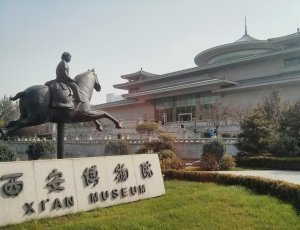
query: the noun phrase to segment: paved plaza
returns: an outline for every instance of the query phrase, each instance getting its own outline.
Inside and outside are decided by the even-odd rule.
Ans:
[[[245,171],[220,171],[217,173],[229,174],[247,176],[257,176],[270,179],[276,180],[280,180],[285,181],[291,183],[299,184],[300,186],[300,171],[291,171],[273,170],[249,170]]]

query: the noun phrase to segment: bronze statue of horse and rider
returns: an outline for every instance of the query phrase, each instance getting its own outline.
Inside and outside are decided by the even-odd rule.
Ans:
[[[97,76],[95,73],[94,68],[76,76],[72,81],[78,88],[74,90],[74,88],[59,79],[48,82],[44,85],[38,85],[32,86],[10,98],[12,100],[20,99],[19,103],[20,113],[20,117],[17,121],[12,121],[6,126],[0,130],[0,137],[5,137],[8,133],[21,128],[43,124],[48,122],[59,123],[69,123],[94,121],[98,130],[102,130],[101,124],[96,119],[106,118],[110,120],[114,123],[116,128],[121,128],[120,122],[112,116],[104,111],[91,110],[90,103],[94,88],[98,93],[101,89]],[[79,90],[75,93],[73,92]]]

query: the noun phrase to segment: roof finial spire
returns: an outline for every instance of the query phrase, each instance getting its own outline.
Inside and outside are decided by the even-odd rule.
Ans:
[[[247,35],[247,26],[246,15],[245,18],[245,35]]]

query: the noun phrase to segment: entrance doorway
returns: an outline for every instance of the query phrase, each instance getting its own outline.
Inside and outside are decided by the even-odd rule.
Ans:
[[[172,122],[172,109],[165,109],[161,110],[156,110],[156,120],[161,122],[164,125],[168,124],[166,123],[168,122]]]
[[[180,113],[182,114],[178,114],[178,121],[183,122],[187,122],[192,121],[192,113]]]

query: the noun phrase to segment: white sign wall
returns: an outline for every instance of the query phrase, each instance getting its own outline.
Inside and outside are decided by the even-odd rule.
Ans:
[[[0,214],[0,226],[4,225],[22,222],[31,219],[58,216],[70,213],[115,205],[153,197],[159,196],[165,193],[164,185],[159,162],[157,154],[142,154],[140,155],[131,155],[99,157],[67,159],[59,160],[45,160],[21,162],[6,162],[0,163],[0,206],[3,211]]]

